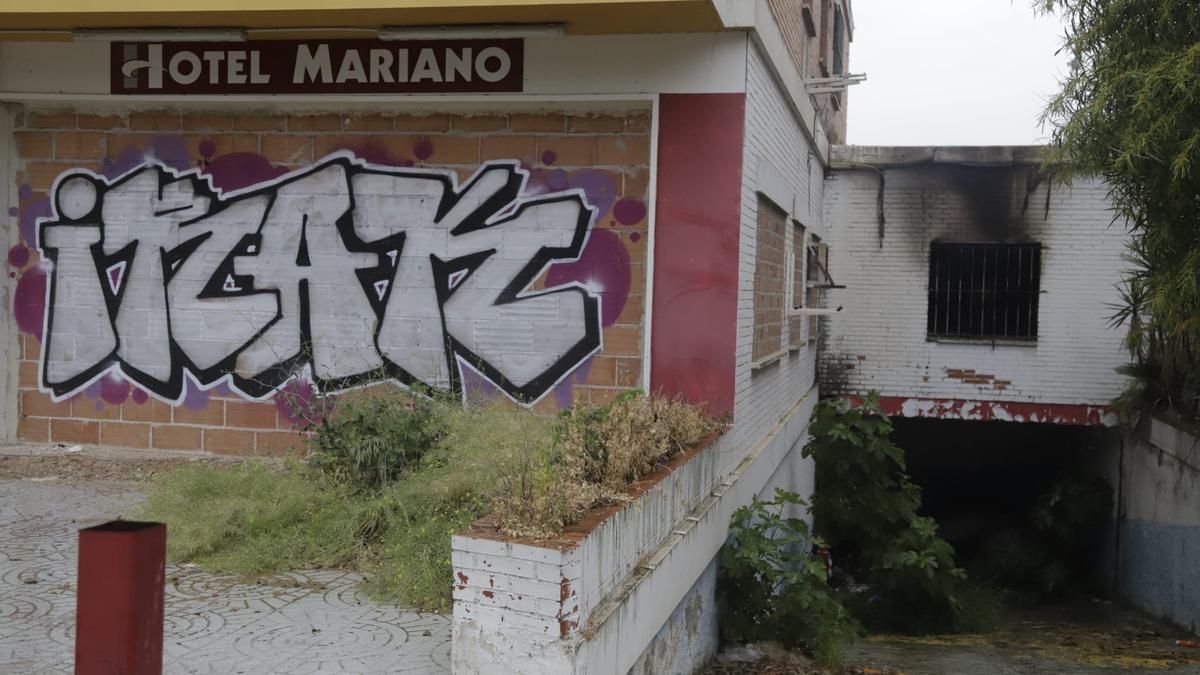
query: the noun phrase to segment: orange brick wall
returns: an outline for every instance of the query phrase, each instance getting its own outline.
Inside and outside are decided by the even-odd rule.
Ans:
[[[31,238],[36,217],[48,215],[48,192],[59,173],[76,167],[114,176],[127,164],[149,156],[203,170],[220,162],[254,161],[288,169],[301,168],[336,150],[348,149],[374,163],[452,169],[464,180],[488,159],[517,159],[531,174],[529,189],[547,192],[581,186],[592,204],[603,204],[580,264],[604,276],[602,350],[537,403],[536,410],[555,410],[573,399],[589,402],[608,401],[624,388],[640,386],[647,242],[646,204],[649,175],[649,113],[644,111],[599,114],[531,113],[395,115],[389,114],[306,114],[288,115],[149,111],[103,116],[79,112],[29,111],[16,129],[18,206],[11,214],[23,236],[8,256],[9,273],[18,281],[14,309],[21,332],[18,438],[32,442],[101,444],[126,447],[209,451],[216,453],[272,455],[302,453],[303,438],[286,405],[277,400],[249,401],[221,386],[209,391],[191,390],[181,405],[166,404],[112,373],[86,390],[58,403],[38,388],[41,323],[38,311],[44,311],[46,275]],[[482,395],[504,396],[484,385]]]

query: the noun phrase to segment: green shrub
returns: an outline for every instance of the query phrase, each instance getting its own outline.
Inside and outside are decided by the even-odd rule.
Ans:
[[[228,468],[190,467],[159,477],[142,512],[145,517],[169,523],[172,559],[178,562],[195,562],[213,571],[253,574],[326,566],[354,566],[366,572],[369,592],[424,610],[448,610],[452,577],[450,536],[492,511],[507,535],[540,537],[553,535],[611,494],[627,489],[629,482],[700,440],[712,428],[695,407],[675,401],[651,400],[634,392],[601,409],[576,407],[559,421],[503,402],[468,406],[438,398],[415,399],[399,394],[346,395],[315,426],[309,466],[291,465],[281,473],[253,463]],[[584,447],[565,440],[564,430],[578,428],[596,436],[605,461],[579,457]],[[597,467],[593,480],[580,480],[579,467]]]
[[[798,495],[777,488],[774,501],[764,502],[755,498],[750,505],[739,508],[732,518],[729,541],[721,550],[717,594],[721,630],[724,640],[737,643],[776,641],[790,648],[798,648],[825,666],[842,660],[847,645],[857,637],[859,627],[827,585],[825,561],[808,552],[816,541],[803,519],[783,516],[786,508],[806,505]]]
[[[873,628],[919,633],[958,629],[965,572],[955,565],[953,547],[937,535],[935,521],[917,515],[921,504],[920,490],[905,472],[904,451],[890,441],[891,421],[880,409],[878,393],[872,392],[859,406],[850,406],[844,401],[829,399],[818,402],[810,424],[810,439],[802,455],[816,459],[816,487],[812,509],[819,533],[831,544],[838,559],[872,587],[866,602],[859,598],[849,604],[858,617]]]
[[[390,483],[416,462],[444,436],[445,431],[441,416],[434,414],[434,402],[419,396],[413,397],[394,392],[366,395],[348,395],[337,400],[332,409],[315,428],[310,445],[312,464],[338,479],[349,481],[363,487],[372,488]]]

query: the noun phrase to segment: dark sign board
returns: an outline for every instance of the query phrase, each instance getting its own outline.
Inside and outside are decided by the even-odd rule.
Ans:
[[[523,87],[523,39],[465,39],[461,40],[291,40],[235,42],[113,42],[111,46],[111,94],[285,94],[521,92]]]

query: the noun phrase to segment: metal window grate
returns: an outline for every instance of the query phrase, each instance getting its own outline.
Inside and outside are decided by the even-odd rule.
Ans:
[[[1041,244],[968,244],[934,243],[931,247],[929,282],[928,332],[931,337],[992,338],[1033,340],[1037,338],[1041,255]]]

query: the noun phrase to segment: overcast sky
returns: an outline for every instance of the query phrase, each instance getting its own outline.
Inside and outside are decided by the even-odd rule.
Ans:
[[[1054,55],[1061,43],[1062,25],[1057,18],[1035,14],[1029,0],[853,0],[854,33],[849,62],[852,73],[867,73],[867,81],[849,89],[848,143],[863,145],[974,145],[1031,144],[1045,141],[1048,135],[1037,123],[1046,98],[1057,90],[1058,79],[1067,71],[1067,59]]]

